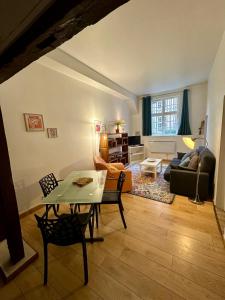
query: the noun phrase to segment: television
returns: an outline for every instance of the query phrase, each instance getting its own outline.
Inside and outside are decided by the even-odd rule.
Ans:
[[[128,136],[128,144],[129,146],[140,145],[141,143],[141,137],[139,136]]]

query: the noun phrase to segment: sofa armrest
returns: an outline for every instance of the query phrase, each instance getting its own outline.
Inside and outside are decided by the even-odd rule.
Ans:
[[[119,170],[117,171],[109,171],[108,169],[107,174],[107,180],[118,180],[120,172]]]
[[[107,179],[112,180],[118,179],[121,171],[125,173],[125,181],[132,178],[132,172],[130,170],[124,169],[123,170],[113,171],[109,171],[108,169],[107,174]]]
[[[170,191],[175,194],[187,196],[191,198],[194,198],[196,193],[197,173],[198,172],[193,171],[179,170],[175,169],[171,169],[170,174]],[[207,200],[209,197],[209,174],[207,173],[201,172],[199,178],[199,189],[198,187],[199,195],[201,200]]]
[[[110,163],[110,165],[118,169],[119,170],[124,170],[125,168],[123,163]]]
[[[119,170],[117,171],[108,171],[107,174],[106,182],[105,186],[105,190],[116,190],[117,186],[117,182],[121,171]],[[126,192],[131,191],[132,187],[132,173],[130,170],[124,169],[126,170],[122,170],[125,174],[125,180],[123,186],[123,190],[121,191]]]

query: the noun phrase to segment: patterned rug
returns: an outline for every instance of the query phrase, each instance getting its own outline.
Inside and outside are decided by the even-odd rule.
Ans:
[[[134,164],[128,167],[132,172],[133,185],[132,189],[131,194],[139,196],[153,200],[161,202],[168,204],[172,203],[174,199],[174,194],[170,193],[169,184],[168,182],[164,180],[163,175],[167,165],[162,165],[162,173],[158,174],[156,179],[153,178],[153,175],[147,174],[140,174],[140,168],[138,164]]]

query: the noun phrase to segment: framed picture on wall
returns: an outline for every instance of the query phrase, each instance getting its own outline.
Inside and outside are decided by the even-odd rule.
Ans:
[[[43,115],[39,114],[28,113],[24,113],[24,118],[26,129],[26,131],[44,131],[44,128]]]
[[[102,126],[102,122],[98,120],[96,120],[94,121],[95,133],[100,133],[101,131]]]
[[[57,132],[57,128],[47,128],[47,132],[48,138],[57,138],[58,136]]]

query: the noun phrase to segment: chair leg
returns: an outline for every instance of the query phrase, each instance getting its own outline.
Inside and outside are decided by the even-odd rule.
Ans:
[[[58,216],[57,211],[56,205],[53,205],[53,209],[55,217],[56,216]]]
[[[101,206],[102,205],[98,204],[99,212],[100,214],[101,210]]]
[[[46,207],[46,212],[45,212],[47,219],[48,217],[49,205],[47,203],[45,207]]]
[[[48,247],[47,243],[44,243],[44,285],[46,285],[48,280]]]
[[[80,213],[80,204],[78,204],[78,210]]]
[[[59,204],[57,204],[57,213],[59,210]]]
[[[96,228],[98,228],[98,209],[96,204],[94,208],[96,219]]]
[[[73,209],[73,213],[76,213],[78,209],[78,204],[74,204],[76,205],[72,205]]]
[[[125,229],[127,228],[127,227],[124,216],[123,211],[123,207],[121,203],[119,203],[119,209],[123,224]]]
[[[84,240],[82,243],[83,256],[84,272],[84,284],[86,285],[88,282],[88,269],[87,256],[86,243]]]
[[[89,226],[90,238],[93,239],[93,228],[92,221],[90,218],[89,222]]]
[[[70,211],[72,215],[74,212],[74,205],[72,204],[70,204]]]

